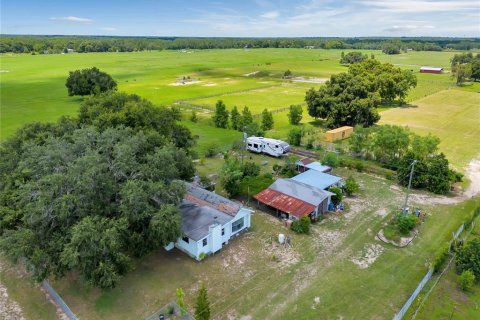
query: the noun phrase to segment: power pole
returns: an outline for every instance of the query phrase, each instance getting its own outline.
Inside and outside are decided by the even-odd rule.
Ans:
[[[414,167],[417,161],[418,160],[413,160],[412,165],[411,163],[411,168],[408,187],[406,194],[405,200],[403,208],[405,210],[407,208],[407,204],[411,187],[412,180],[414,171]]]
[[[246,126],[244,126],[243,129],[242,136],[243,140],[242,157],[242,165],[243,167],[245,152],[245,150],[247,146],[247,133],[245,132],[246,130]]]

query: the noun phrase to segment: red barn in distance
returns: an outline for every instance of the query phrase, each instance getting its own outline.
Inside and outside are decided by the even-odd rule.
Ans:
[[[439,74],[443,73],[443,68],[439,67],[434,67],[422,66],[420,69],[420,73],[428,73]]]

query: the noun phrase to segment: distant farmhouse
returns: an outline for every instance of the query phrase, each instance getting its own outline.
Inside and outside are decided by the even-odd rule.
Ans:
[[[180,238],[174,243],[170,243],[165,249],[170,250],[176,247],[197,260],[201,260],[204,256],[215,253],[228,243],[231,238],[237,236],[243,231],[251,226],[251,216],[252,210],[243,207],[239,204],[214,193],[196,186],[190,183],[186,183],[187,191],[183,201],[180,206],[182,218],[182,229],[184,236]]]
[[[438,74],[442,74],[444,70],[443,68],[439,67],[434,67],[422,66],[420,69],[420,73],[427,73]]]

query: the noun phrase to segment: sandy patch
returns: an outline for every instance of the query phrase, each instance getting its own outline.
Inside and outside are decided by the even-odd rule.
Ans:
[[[218,84],[214,83],[206,83],[208,84],[204,84],[203,86],[208,87],[216,86]]]
[[[308,77],[294,77],[296,78],[292,78],[291,81],[296,82],[308,83],[321,84],[325,83],[328,79],[329,80],[328,78],[324,78]]]
[[[176,82],[168,84],[171,86],[179,86],[195,84],[203,82],[204,81],[183,81],[181,82]]]
[[[291,246],[289,245],[285,245],[281,244],[277,241],[273,241],[269,244],[270,240],[266,240],[263,245],[262,251],[266,255],[270,256],[272,259],[272,263],[277,267],[284,268],[295,264],[300,261],[299,254],[292,247],[296,244],[293,242]]]
[[[418,230],[416,229],[412,230],[412,235],[409,237],[401,237],[398,243],[392,240],[387,239],[384,234],[383,229],[381,229],[378,233],[375,238],[376,240],[380,240],[386,243],[389,243],[398,247],[404,247],[410,244],[418,234]]]
[[[361,252],[359,256],[353,258],[353,259],[350,260],[355,264],[361,269],[365,269],[375,262],[376,259],[382,254],[384,249],[381,245],[376,244],[372,244],[369,246],[365,247],[363,251]]]
[[[11,320],[24,320],[26,319],[23,314],[23,311],[19,304],[14,300],[10,298],[6,287],[0,282],[0,319]],[[0,260],[0,272],[4,271],[3,270],[3,266]]]
[[[244,74],[242,75],[248,77],[253,76],[259,73],[261,71],[255,71],[250,73]]]
[[[395,185],[391,185],[390,188],[390,190],[398,192],[401,192],[402,190],[399,186]]]
[[[376,214],[377,215],[381,217],[384,217],[388,215],[388,210],[385,208],[381,208],[375,212]]]
[[[0,70],[0,73],[7,73],[11,71],[8,70]]]
[[[466,175],[470,180],[471,182],[467,189],[466,189],[464,193],[465,197],[469,198],[473,197],[479,193],[480,193],[480,160],[472,160],[469,164],[469,165],[466,171]]]

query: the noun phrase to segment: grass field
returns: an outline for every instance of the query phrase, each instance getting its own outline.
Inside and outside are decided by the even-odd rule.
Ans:
[[[168,253],[161,250],[138,262],[136,270],[127,275],[115,289],[104,292],[88,287],[73,273],[63,280],[53,282],[56,288],[80,318],[93,319],[142,318],[174,299],[175,288],[182,287],[187,293],[187,304],[192,308],[199,282],[204,282],[209,289],[213,319],[238,318],[244,314],[256,319],[324,319],[342,317],[346,319],[390,319],[405,301],[425,272],[440,244],[448,239],[464,218],[466,213],[479,204],[479,199],[452,206],[421,204],[428,217],[420,229],[420,235],[408,248],[400,249],[374,240],[375,234],[389,218],[388,212],[401,202],[404,192],[392,186],[390,181],[342,169],[335,172],[344,176],[353,175],[361,183],[362,189],[358,197],[347,200],[348,208],[344,214],[333,214],[321,223],[314,226],[311,236],[293,235],[293,249],[285,249],[275,244],[278,233],[288,233],[279,221],[262,212],[255,212],[252,230],[232,242],[218,254],[199,263],[176,251]],[[208,170],[215,172],[216,165]],[[255,161],[261,161],[260,155]]]
[[[64,83],[69,71],[77,69],[95,66],[112,75],[119,85],[119,90],[138,94],[158,104],[169,104],[176,100],[210,95],[255,88],[283,82],[281,78],[285,70],[290,69],[294,75],[325,78],[335,73],[345,71],[346,67],[339,64],[341,50],[269,49],[233,50],[207,50],[184,53],[176,51],[122,53],[102,53],[51,55],[0,55],[1,120],[0,139],[10,135],[22,124],[33,121],[54,121],[61,115],[74,115],[82,99],[77,97],[68,97]],[[364,51],[368,54],[373,54],[380,60],[397,64],[404,68],[417,69],[419,65],[433,65],[447,67],[454,52],[412,52],[388,57],[379,51]],[[239,100],[231,100],[241,106],[246,105],[241,100],[246,99],[254,107],[260,109],[304,101],[300,90],[293,93],[295,98],[286,97],[285,94],[277,94],[272,97],[258,97],[266,106],[257,105],[256,99],[244,96]],[[442,82],[452,81],[447,74],[435,77],[419,75],[419,87],[411,92],[412,100],[448,85]],[[186,85],[171,85],[184,75],[199,79],[198,83]],[[266,71],[270,76],[259,78],[245,75],[257,71]],[[431,81],[437,81],[441,82],[432,85]],[[226,100],[231,98],[225,96],[221,97]],[[303,87],[297,83],[295,87]]]
[[[460,290],[458,283],[458,276],[455,272],[455,266],[453,262],[452,265],[440,280],[438,284],[433,290],[431,294],[418,312],[416,319],[420,320],[435,319],[456,319],[463,320],[476,319],[480,313],[480,285],[476,285],[470,290],[466,292]],[[470,236],[467,240],[480,236],[480,224],[477,223],[475,228]]]
[[[441,139],[440,150],[445,153],[453,165],[459,169],[463,169],[471,159],[478,157],[480,153],[480,129],[479,125],[480,115],[480,94],[456,89],[444,90],[416,101],[412,107],[400,108],[395,108],[382,112],[380,123],[406,125],[414,131],[420,134],[432,133]]]

